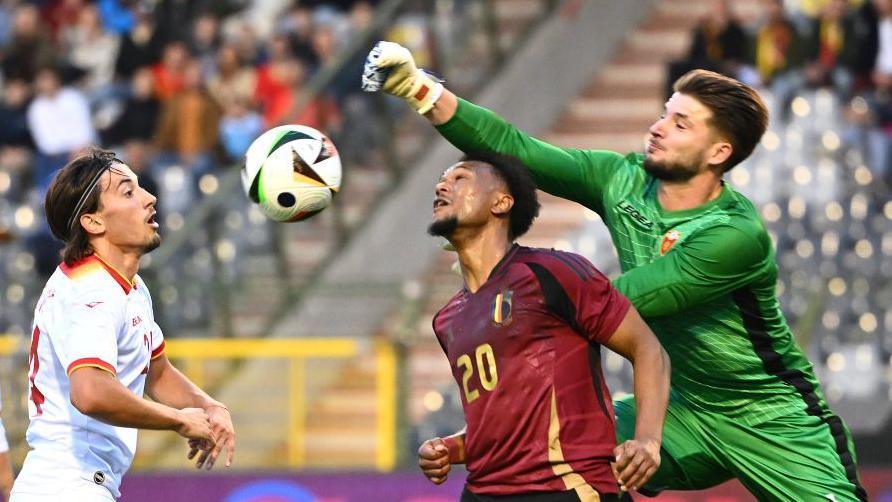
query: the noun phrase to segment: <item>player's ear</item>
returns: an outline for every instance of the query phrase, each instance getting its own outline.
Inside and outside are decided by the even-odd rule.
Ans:
[[[724,164],[730,157],[733,151],[732,145],[728,142],[723,140],[713,144],[709,151],[709,156],[707,159],[707,163],[712,167],[718,166]]]
[[[80,216],[79,223],[86,232],[91,235],[98,235],[105,232],[105,228],[103,219],[99,213],[85,213]]]
[[[496,197],[491,210],[494,214],[499,216],[507,214],[510,211],[514,204],[513,196],[507,193],[499,191],[495,193]]]

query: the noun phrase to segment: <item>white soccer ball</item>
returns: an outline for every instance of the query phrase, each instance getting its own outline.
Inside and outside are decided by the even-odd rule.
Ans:
[[[262,212],[271,219],[282,222],[293,222],[308,218],[328,207],[341,185],[342,173],[341,161],[335,146],[327,136],[314,128],[300,125],[282,125],[266,131],[251,144],[246,153],[245,164],[242,170],[242,180],[245,193],[251,201],[259,205]]]

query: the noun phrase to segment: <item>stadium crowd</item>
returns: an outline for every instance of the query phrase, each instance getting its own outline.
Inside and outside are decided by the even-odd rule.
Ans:
[[[844,139],[861,147],[867,154],[867,164],[886,190],[892,183],[892,172],[887,167],[892,159],[892,30],[892,0],[763,0],[762,15],[748,23],[735,15],[733,1],[717,0],[692,33],[692,41],[686,58],[669,64],[667,83],[694,67],[708,68],[733,76],[751,85],[770,91],[775,103],[772,117],[783,122],[789,121],[792,101],[802,91],[820,88],[832,89],[840,100],[847,104],[844,113],[848,123]]]
[[[306,1],[230,1],[42,0],[0,2],[0,90],[0,213],[0,242],[23,238],[35,258],[37,271],[45,277],[55,268],[59,246],[50,236],[41,216],[25,217],[16,208],[28,207],[38,211],[54,172],[83,147],[95,143],[114,150],[140,175],[140,183],[156,194],[163,192],[164,176],[175,166],[187,181],[175,197],[162,197],[161,212],[188,208],[201,194],[198,181],[204,175],[232,165],[264,129],[284,123],[300,123],[326,131],[346,151],[366,141],[361,134],[340,137],[345,124],[367,104],[355,81],[338,78],[306,106],[298,107],[311,76],[337,62],[340,49],[372,21],[376,0]],[[362,60],[349,63],[357,80]]]

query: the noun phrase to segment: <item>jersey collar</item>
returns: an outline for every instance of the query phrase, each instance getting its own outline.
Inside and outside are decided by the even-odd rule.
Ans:
[[[495,277],[503,271],[507,264],[516,254],[520,247],[515,241],[498,263],[494,266],[486,280],[475,293],[471,293],[466,284],[462,287],[466,294],[475,295],[485,288],[488,283]]]
[[[722,184],[722,189],[719,195],[715,198],[699,206],[688,209],[673,211],[664,210],[659,201],[658,192],[659,181],[653,184],[652,195],[656,206],[661,216],[665,218],[684,218],[697,215],[707,211],[715,207],[725,207],[733,198],[733,190],[723,179]]]
[[[94,253],[75,262],[70,266],[64,263],[60,264],[60,268],[65,275],[69,277],[75,277],[78,273],[92,266],[99,266],[106,270],[109,274],[122,288],[125,294],[129,294],[130,291],[136,288],[137,284],[134,280],[127,279],[123,274],[96,254]]]

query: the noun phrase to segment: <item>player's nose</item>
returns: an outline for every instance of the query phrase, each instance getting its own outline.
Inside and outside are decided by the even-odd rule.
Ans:
[[[648,131],[651,136],[656,137],[662,137],[663,124],[664,118],[659,118],[649,127]]]
[[[153,207],[156,205],[157,201],[157,197],[147,190],[143,189],[142,189],[145,194],[146,198],[146,207]]]
[[[435,186],[435,195],[439,196],[447,191],[448,191],[446,180],[440,180]]]

